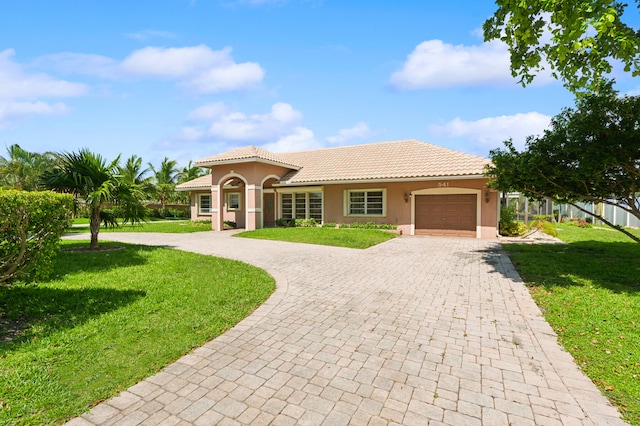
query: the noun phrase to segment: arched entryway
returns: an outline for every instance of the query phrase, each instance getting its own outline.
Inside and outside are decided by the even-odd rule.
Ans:
[[[219,210],[218,221],[218,229],[246,228],[248,222],[247,213],[247,195],[246,197],[247,182],[243,176],[235,174],[229,174],[220,179],[218,186],[218,202]]]

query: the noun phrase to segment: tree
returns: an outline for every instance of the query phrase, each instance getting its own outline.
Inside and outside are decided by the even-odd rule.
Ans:
[[[529,136],[524,152],[518,152],[510,141],[505,142],[505,149],[492,150],[490,154],[492,164],[486,172],[492,178],[491,187],[505,192],[520,192],[531,198],[549,197],[560,203],[567,203],[619,230],[640,243],[640,239],[622,228],[612,224],[601,215],[588,211],[575,203],[582,202],[603,203],[618,207],[640,219],[640,96],[619,97],[611,90],[605,93],[586,95],[578,99],[575,109],[567,109],[552,119],[550,128],[540,137]]]
[[[548,64],[554,77],[562,81],[572,92],[591,91],[597,89],[612,69],[612,62],[621,61],[625,70],[635,76],[640,75],[640,32],[621,21],[627,5],[613,0],[527,0],[496,0],[499,9],[484,23],[483,28],[485,41],[501,40],[508,45],[511,59],[511,69],[514,77],[519,77],[523,86],[531,83],[535,75]]]
[[[141,201],[142,195],[135,187],[122,179],[119,173],[119,156],[109,164],[102,156],[93,153],[86,149],[82,149],[77,152],[59,154],[59,164],[43,175],[43,180],[47,188],[72,194],[83,199],[86,203],[90,212],[91,249],[98,249],[98,237],[101,220],[101,214],[106,203],[115,203],[121,205],[125,222],[139,223],[146,219],[146,209]]]
[[[162,161],[160,166],[157,170],[153,165],[149,163],[149,167],[154,174],[152,183],[154,192],[157,199],[162,204],[162,216],[166,216],[166,202],[174,198],[175,194],[175,189],[177,177],[179,172],[177,166],[177,162],[166,157]]]
[[[207,169],[206,172],[201,168],[192,164],[192,161],[189,161],[188,165],[184,167],[178,172],[177,177],[177,183],[183,183],[194,179],[204,175],[210,173],[211,169]]]
[[[43,154],[29,152],[20,147],[17,143],[7,147],[7,158],[0,156],[0,187],[7,189],[14,189],[30,191],[34,191],[44,189],[40,178],[44,171],[52,167],[56,160],[55,154],[47,152]]]

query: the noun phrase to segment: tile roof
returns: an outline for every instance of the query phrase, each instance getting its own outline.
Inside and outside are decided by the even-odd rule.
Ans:
[[[482,176],[486,165],[491,162],[487,159],[415,140],[395,141],[275,154],[258,147],[250,146],[234,150],[198,160],[194,163],[200,166],[212,166],[237,162],[258,161],[281,165],[292,170],[280,179],[280,184],[297,184],[331,182],[405,179],[452,176]],[[179,185],[180,190],[188,190],[192,184],[199,184],[198,179]],[[207,187],[203,185],[196,188]]]
[[[194,165],[203,166],[236,162],[242,162],[257,161],[281,165],[293,169],[299,169],[300,166],[287,160],[282,154],[277,154],[255,146],[249,146],[240,148],[201,159],[196,161]]]
[[[207,174],[186,182],[180,184],[176,186],[176,191],[187,191],[197,189],[204,189],[211,188],[212,182],[211,174]]]
[[[302,166],[299,170],[288,173],[280,181],[288,184],[337,181],[403,179],[430,177],[483,175],[485,166],[490,163],[488,159],[444,148],[415,140],[396,141],[376,143],[280,154],[284,159]]]

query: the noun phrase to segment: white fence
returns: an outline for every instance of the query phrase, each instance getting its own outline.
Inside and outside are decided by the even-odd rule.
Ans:
[[[557,221],[559,213],[561,218],[568,219],[578,218],[579,219],[585,219],[591,217],[570,204],[554,204],[551,199],[545,199],[541,201],[530,201],[525,197],[517,193],[509,193],[507,194],[502,194],[503,201],[509,206],[514,208],[516,215],[516,219],[527,224],[537,215],[552,215]],[[625,227],[631,227],[640,228],[640,220],[627,212],[617,207],[602,203],[597,204],[591,203],[576,203],[586,210],[600,215],[613,224]],[[602,223],[598,220],[594,220],[594,223]]]

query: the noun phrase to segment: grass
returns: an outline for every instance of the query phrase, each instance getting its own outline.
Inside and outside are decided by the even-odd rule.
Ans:
[[[166,222],[153,222],[133,225],[129,224],[122,225],[119,227],[108,227],[101,226],[100,233],[105,232],[147,232],[170,233],[188,233],[206,231],[211,231],[211,221],[168,221]],[[70,228],[67,232],[74,233],[89,233],[89,225],[86,226]]]
[[[507,244],[503,245],[548,321],[557,333],[562,344],[573,356],[580,367],[619,410],[627,422],[640,426],[640,245],[619,232],[609,229],[588,229],[567,225],[558,225],[559,237],[568,245],[523,245]]]
[[[274,281],[266,272],[241,262],[161,248],[120,244],[125,250],[85,253],[59,252],[55,264],[55,279],[35,285],[18,285],[0,290],[0,425],[58,424],[86,411],[98,402],[110,397],[158,371],[184,354],[219,335],[248,315],[274,291]],[[8,342],[7,325],[22,329]],[[64,247],[85,247],[87,242],[63,242]],[[101,246],[110,246],[114,243],[103,242]]]
[[[180,218],[169,217],[163,218],[158,218],[152,217],[154,218],[148,218],[148,221],[152,222],[165,221],[187,221],[190,219]],[[91,219],[87,218],[76,218],[72,220],[72,223],[78,225],[89,225]],[[121,218],[117,218],[118,222],[121,222],[125,219]]]
[[[233,235],[237,237],[276,240],[289,242],[315,244],[353,248],[364,249],[396,237],[396,234],[380,230],[360,229],[340,229],[313,227],[314,228],[304,228],[265,228],[252,231],[248,231]]]

